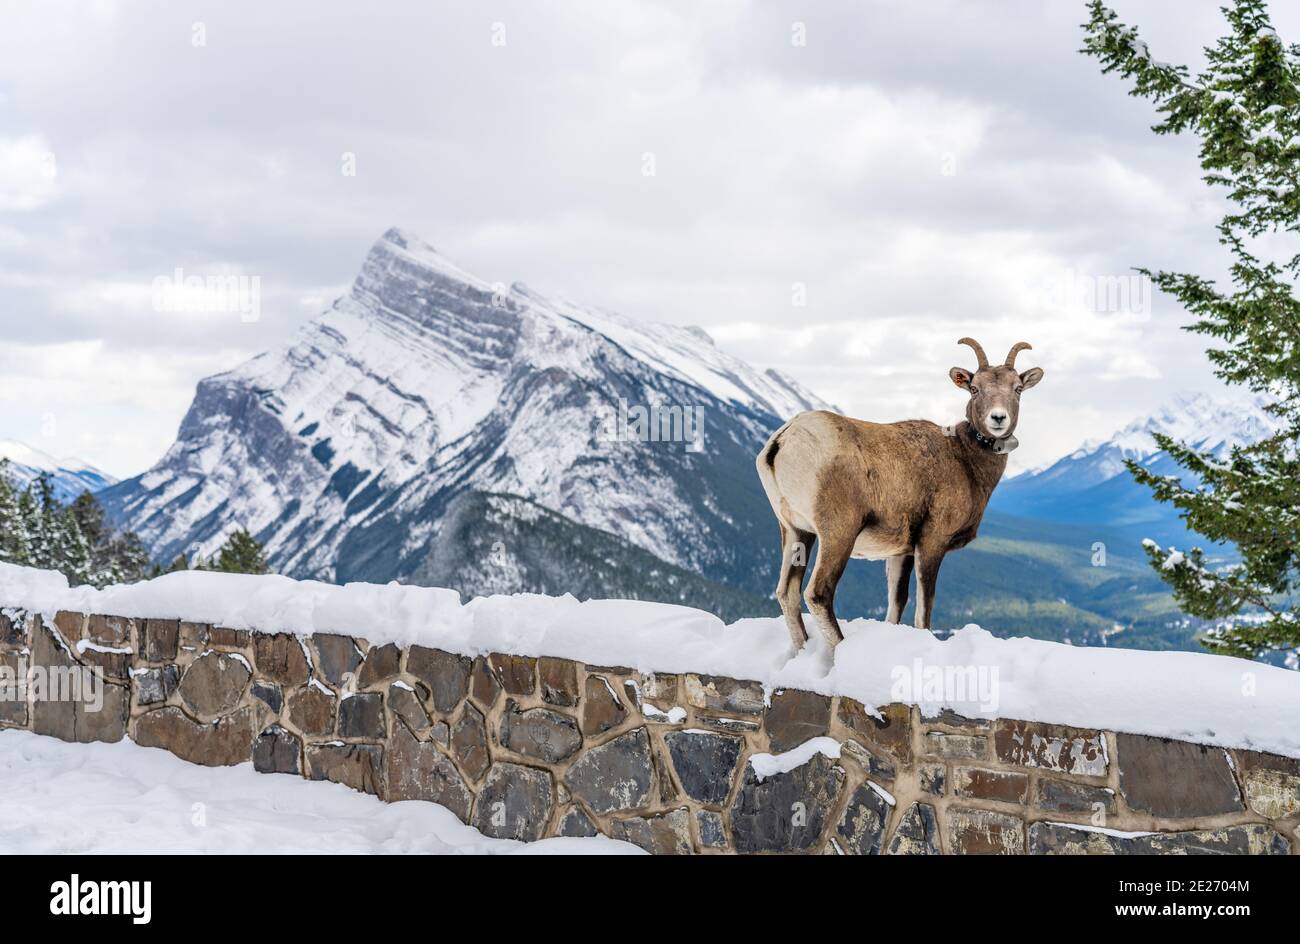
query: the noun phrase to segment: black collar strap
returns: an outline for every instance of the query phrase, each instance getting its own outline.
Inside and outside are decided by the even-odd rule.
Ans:
[[[1018,439],[1011,435],[998,439],[993,439],[984,435],[972,424],[968,422],[970,432],[980,446],[998,455],[1005,455],[1019,446]]]

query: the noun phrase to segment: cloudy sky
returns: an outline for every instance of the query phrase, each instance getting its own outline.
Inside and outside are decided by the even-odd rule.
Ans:
[[[1126,280],[1136,264],[1217,273],[1223,262],[1212,231],[1220,209],[1199,179],[1194,140],[1151,135],[1152,109],[1079,53],[1083,2],[558,2],[451,3],[20,2],[0,11],[0,436],[88,460],[121,477],[145,470],[170,444],[198,380],[279,343],[347,288],[370,244],[391,224],[413,229],[469,271],[648,319],[704,326],[725,348],[759,365],[779,367],[852,414],[879,421],[920,415],[949,423],[963,407],[945,372],[972,359],[954,340],[971,333],[998,358],[1018,339],[1035,345],[1020,361],[1047,371],[1022,408],[1020,465],[1042,462],[1118,427],[1183,391],[1215,389],[1198,337],[1179,331],[1184,313]],[[1140,24],[1155,58],[1194,65],[1223,27],[1216,2],[1114,2],[1123,19]],[[184,275],[243,274],[261,280],[260,318],[229,311],[155,310],[154,279]],[[1300,7],[1274,4],[1275,25],[1288,41],[1300,32]]]

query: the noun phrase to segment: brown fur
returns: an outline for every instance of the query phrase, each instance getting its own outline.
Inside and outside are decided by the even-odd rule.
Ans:
[[[807,641],[798,597],[813,540],[818,541],[818,555],[805,595],[811,613],[832,646],[843,638],[833,606],[836,587],[850,556],[886,559],[890,622],[898,622],[907,601],[909,577],[915,569],[918,588],[916,626],[930,628],[938,572],[944,556],[974,540],[990,495],[1004,473],[1018,418],[1020,393],[1040,380],[1043,372],[1036,367],[1019,375],[1012,365],[1017,347],[1004,365],[989,367],[979,346],[964,338],[977,352],[981,366],[973,373],[954,367],[950,374],[955,385],[970,392],[965,421],[947,429],[921,419],[879,425],[820,410],[799,415],[775,432],[757,458],[757,470],[781,527],[782,564],[776,593],[797,648]]]

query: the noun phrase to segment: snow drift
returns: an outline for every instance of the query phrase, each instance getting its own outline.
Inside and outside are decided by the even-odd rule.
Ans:
[[[1019,719],[1158,736],[1300,757],[1300,673],[1218,655],[1077,647],[1025,638],[1001,639],[971,624],[942,639],[916,629],[869,620],[849,621],[828,673],[822,652],[811,648],[790,659],[788,635],[780,619],[744,619],[729,625],[702,611],[667,604],[527,595],[484,597],[463,603],[454,591],[392,584],[330,584],[277,577],[182,571],[133,585],[70,588],[61,574],[0,564],[0,608],[36,612],[50,620],[58,610],[147,618],[183,619],[263,632],[338,633],[362,637],[372,643],[418,644],[471,655],[493,652],[566,658],[591,664],[628,666],[644,672],[699,673],[760,681],[766,689],[793,688],[854,698],[866,705],[914,703],[929,715],[947,708],[969,717]],[[980,678],[979,692],[953,690],[943,679]]]

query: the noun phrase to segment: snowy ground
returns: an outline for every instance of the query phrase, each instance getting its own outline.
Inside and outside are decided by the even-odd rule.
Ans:
[[[293,776],[256,773],[250,764],[227,768],[209,768],[187,763],[165,751],[137,746],[131,742],[74,744],[17,730],[0,731],[0,854],[153,854],[164,853],[195,854],[259,853],[308,854],[403,853],[436,854],[641,854],[637,846],[601,837],[586,839],[553,838],[530,844],[487,838],[439,805],[418,801],[387,804],[338,784],[306,781]]]

